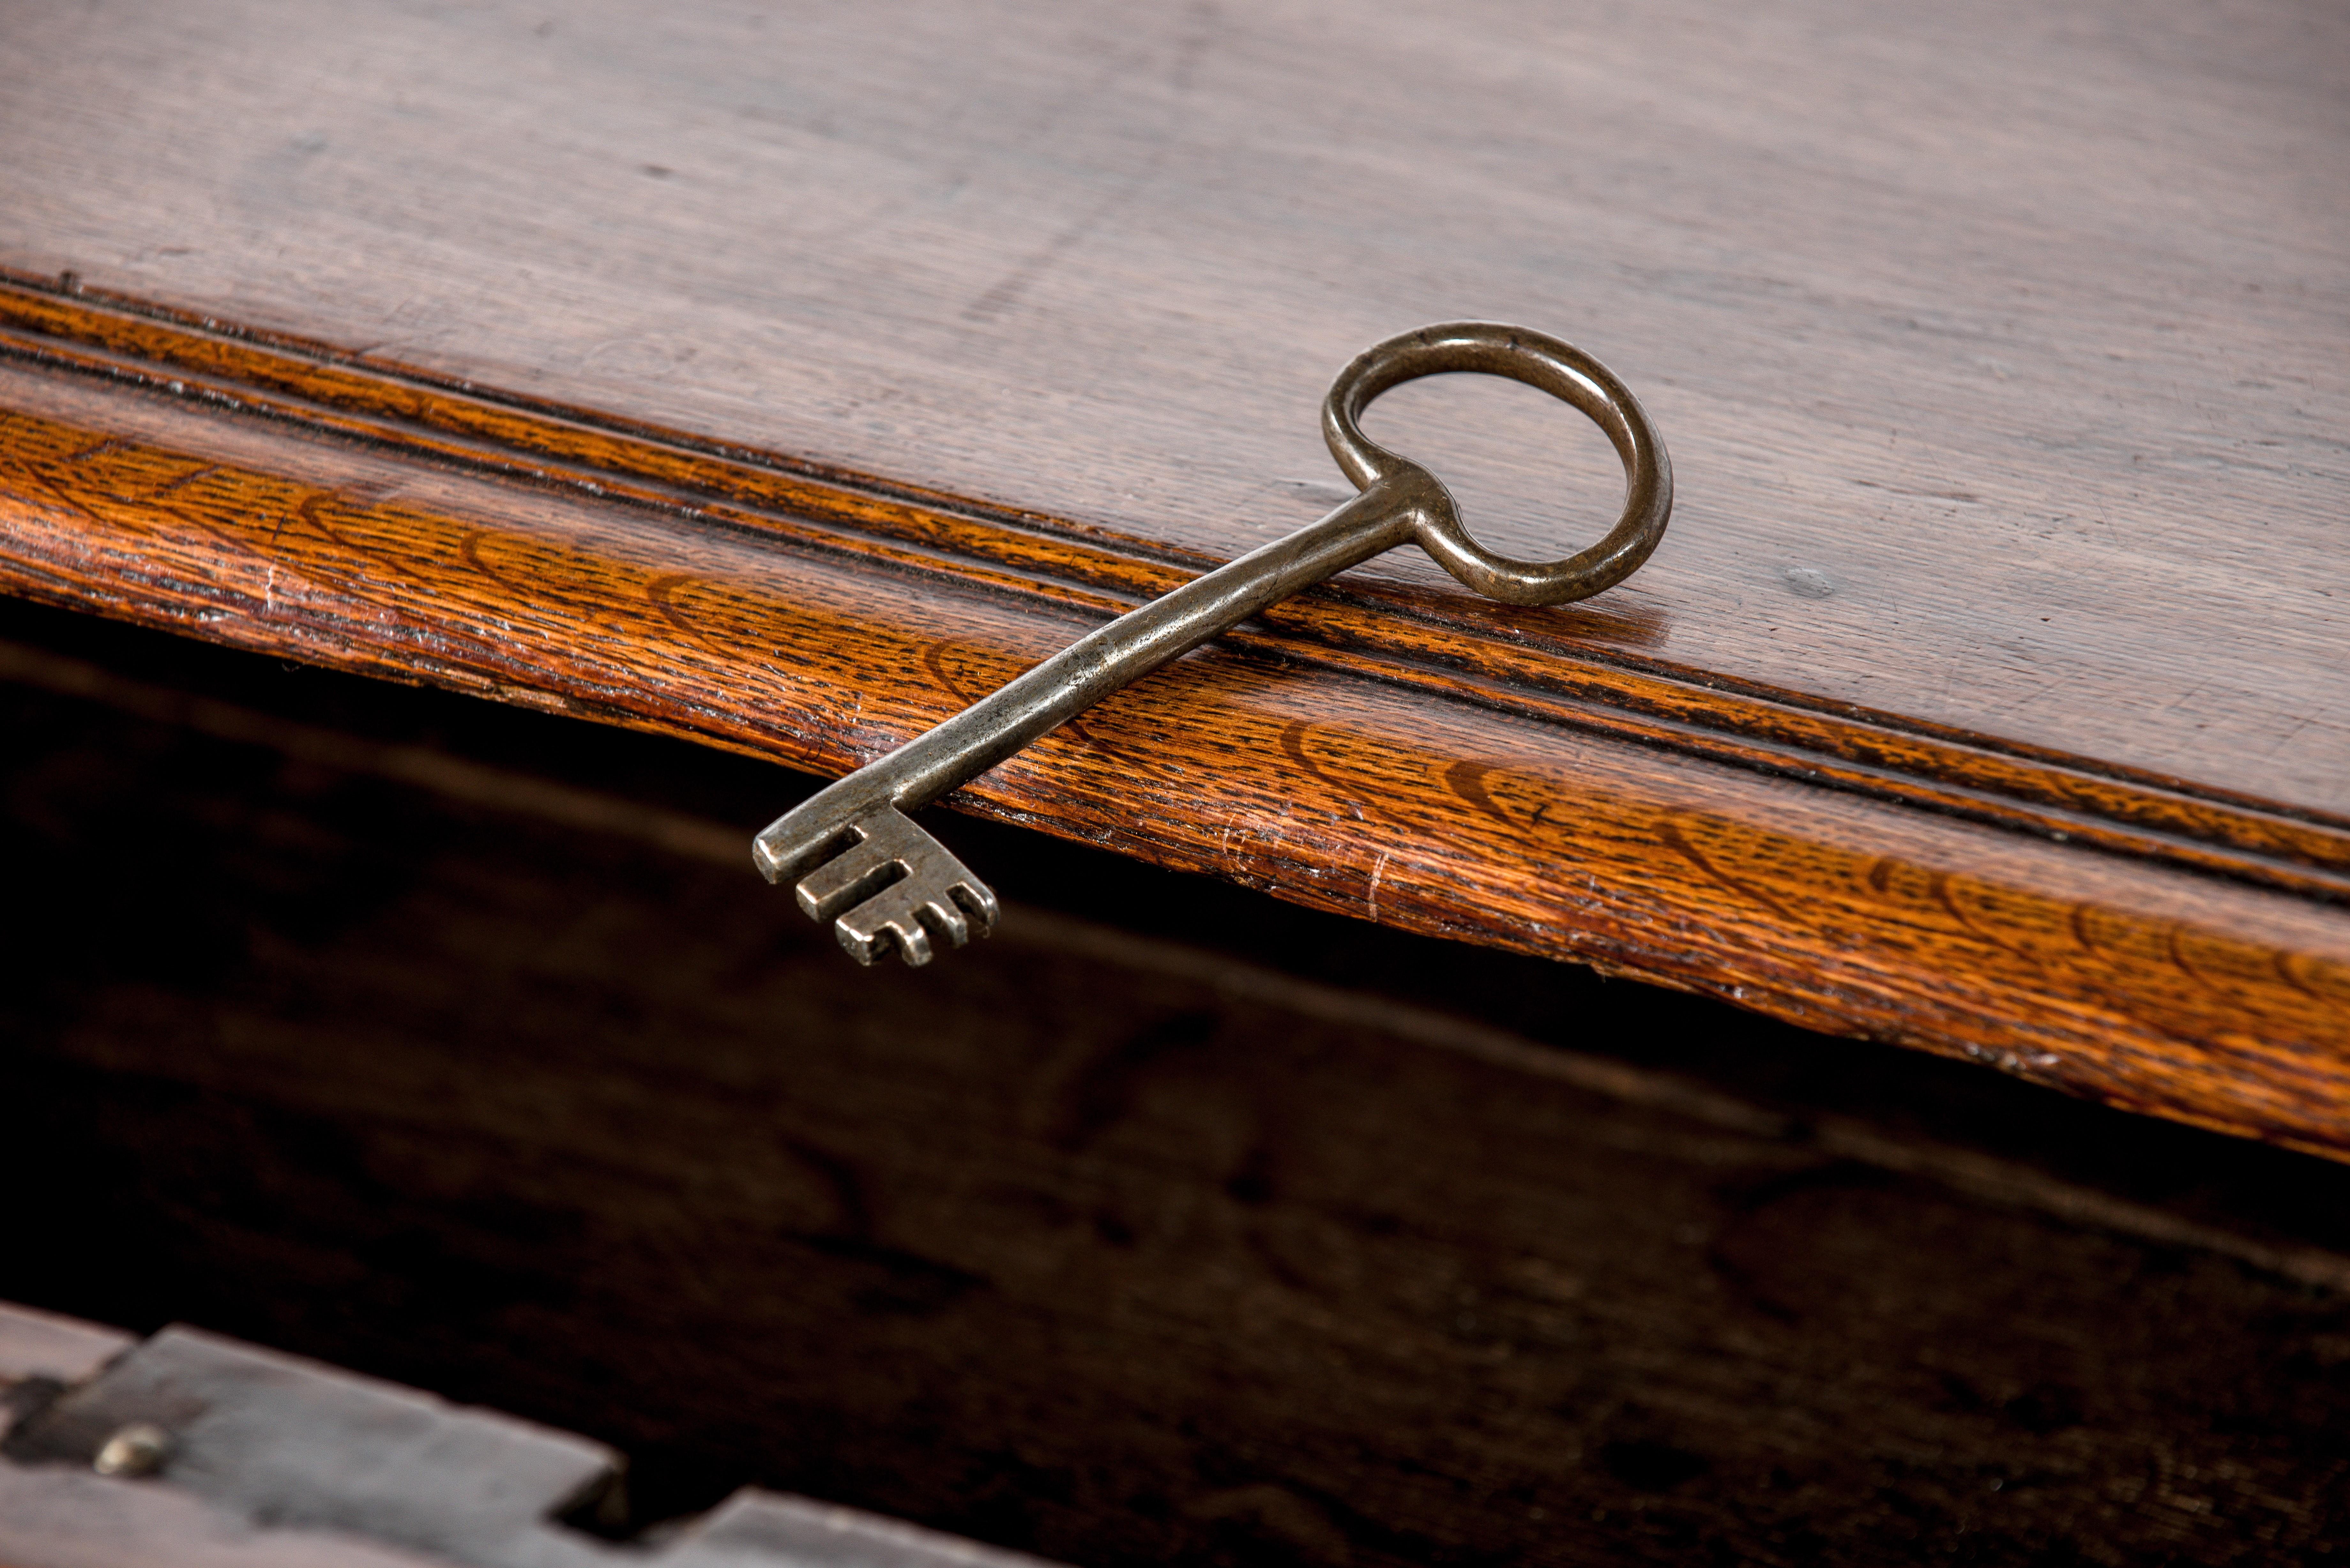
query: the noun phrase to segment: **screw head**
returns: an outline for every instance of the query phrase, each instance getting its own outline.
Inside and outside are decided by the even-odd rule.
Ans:
[[[99,1475],[133,1479],[151,1476],[159,1472],[169,1457],[172,1444],[170,1435],[156,1426],[144,1422],[127,1424],[109,1436],[95,1456],[92,1468]]]

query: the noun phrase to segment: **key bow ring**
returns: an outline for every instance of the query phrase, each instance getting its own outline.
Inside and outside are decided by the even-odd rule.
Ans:
[[[754,861],[770,882],[795,884],[797,902],[813,919],[832,921],[843,947],[862,964],[896,950],[910,966],[928,962],[940,941],[955,946],[993,930],[1001,912],[994,894],[906,814],[933,802],[1128,683],[1303,589],[1406,542],[1415,542],[1457,579],[1482,595],[1514,605],[1554,605],[1589,597],[1624,580],[1655,551],[1670,514],[1673,484],[1667,453],[1633,394],[1599,362],[1557,337],[1490,322],[1427,327],[1384,341],[1358,355],[1336,379],[1322,406],[1325,440],[1358,493],[1317,522],[1195,579],[1094,631],[906,745],[823,790],[764,829],[754,841]],[[1596,544],[1560,562],[1527,563],[1496,555],[1471,538],[1449,492],[1430,471],[1367,438],[1358,421],[1372,400],[1406,380],[1451,371],[1503,375],[1548,392],[1581,410],[1607,435],[1627,472],[1626,502],[1617,524]]]

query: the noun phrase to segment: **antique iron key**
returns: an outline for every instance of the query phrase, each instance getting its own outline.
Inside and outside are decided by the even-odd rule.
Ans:
[[[770,882],[795,882],[797,902],[813,919],[834,921],[842,946],[863,964],[894,949],[910,966],[928,962],[940,939],[953,946],[993,929],[1000,906],[990,889],[904,814],[937,800],[1118,690],[1291,595],[1408,541],[1416,541],[1452,575],[1481,594],[1512,604],[1547,605],[1586,597],[1624,580],[1658,545],[1672,507],[1668,456],[1633,395],[1600,363],[1561,340],[1524,329],[1478,322],[1429,327],[1375,345],[1342,370],[1323,403],[1324,433],[1336,460],[1360,493],[1316,523],[1220,567],[1104,626],[908,744],[823,790],[756,836],[754,860]],[[1396,384],[1427,375],[1461,370],[1507,376],[1549,392],[1585,412],[1608,435],[1627,470],[1627,500],[1619,521],[1598,544],[1562,562],[1532,565],[1495,556],[1468,535],[1450,494],[1430,472],[1367,439],[1357,424],[1365,406]]]

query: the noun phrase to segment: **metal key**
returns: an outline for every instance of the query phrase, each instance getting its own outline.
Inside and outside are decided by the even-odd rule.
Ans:
[[[1384,341],[1357,357],[1335,380],[1323,404],[1324,433],[1335,458],[1360,493],[1316,523],[1220,567],[1104,626],[910,743],[823,790],[756,836],[754,860],[770,882],[795,882],[798,904],[815,920],[833,920],[842,946],[862,964],[894,950],[911,966],[928,962],[940,939],[953,946],[993,930],[1000,913],[994,893],[905,815],[941,797],[1119,689],[1305,587],[1412,539],[1471,589],[1510,604],[1548,605],[1586,597],[1624,580],[1658,545],[1671,509],[1671,471],[1664,450],[1633,395],[1600,363],[1559,339],[1506,325],[1460,323],[1428,327]],[[1428,471],[1367,440],[1357,420],[1371,400],[1407,379],[1457,370],[1507,376],[1554,394],[1587,414],[1610,439],[1627,470],[1627,501],[1619,521],[1598,544],[1562,562],[1531,565],[1495,556],[1470,537],[1445,487]]]

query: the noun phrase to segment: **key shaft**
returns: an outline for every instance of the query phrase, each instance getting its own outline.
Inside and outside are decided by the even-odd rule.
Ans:
[[[950,793],[1125,686],[1304,588],[1393,547],[1412,536],[1415,486],[1408,475],[1358,494],[1314,524],[1261,547],[1107,623],[913,741],[817,794],[764,830],[754,841],[755,863],[771,882],[790,879],[848,823],[885,806],[910,813]]]

